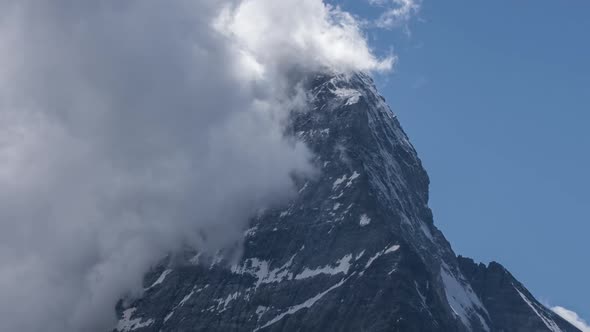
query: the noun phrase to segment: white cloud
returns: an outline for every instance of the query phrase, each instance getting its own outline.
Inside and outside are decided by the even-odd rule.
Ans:
[[[377,59],[372,53],[356,21],[350,15],[319,0],[172,0],[109,0],[94,2],[71,0],[5,0],[0,3],[0,300],[0,331],[106,331],[113,326],[115,301],[122,296],[140,292],[143,273],[164,255],[187,244],[207,252],[238,244],[248,216],[257,210],[280,202],[293,193],[291,174],[311,172],[310,153],[302,143],[283,137],[284,123],[289,110],[305,104],[300,88],[306,73],[316,71],[389,70],[393,59]]]
[[[293,67],[314,70],[328,68],[341,71],[354,70],[363,70],[367,71],[392,69],[393,58],[377,59],[371,52],[357,22],[350,14],[317,0],[246,0],[236,5],[227,5],[223,14],[216,23],[217,28],[240,45],[244,52],[261,63],[275,67]]]
[[[579,329],[583,332],[590,332],[590,325],[586,321],[579,317],[577,313],[567,309],[559,306],[551,307],[552,310],[564,319]]]
[[[378,28],[393,28],[403,26],[420,10],[421,0],[369,0],[370,4],[383,7],[385,8],[383,12],[374,23]]]

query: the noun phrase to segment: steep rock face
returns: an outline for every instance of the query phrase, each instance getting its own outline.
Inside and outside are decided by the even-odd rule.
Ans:
[[[464,274],[469,280],[473,288],[485,305],[493,321],[497,331],[578,331],[558,315],[540,304],[524,286],[519,282],[501,265],[496,262],[492,262],[487,267],[483,264],[477,264],[471,259],[459,256],[459,265]]]
[[[283,209],[264,211],[251,220],[251,228],[245,231],[244,253],[237,261],[229,259],[226,252],[210,257],[192,252],[184,262],[165,262],[146,277],[146,291],[143,297],[118,308],[121,319],[115,331],[467,331],[557,331],[552,324],[565,331],[576,330],[544,309],[540,315],[541,306],[518,282],[515,289],[525,295],[520,303],[514,296],[490,297],[496,286],[478,266],[474,267],[457,258],[441,232],[434,226],[431,212],[427,205],[429,180],[414,149],[396,118],[376,91],[370,78],[362,73],[349,76],[318,76],[311,80],[309,90],[312,97],[312,109],[293,114],[290,130],[293,135],[306,142],[316,155],[315,162],[321,173],[315,178],[299,180],[299,195]],[[552,322],[546,325],[535,324],[539,315]],[[496,289],[506,289],[504,283]]]

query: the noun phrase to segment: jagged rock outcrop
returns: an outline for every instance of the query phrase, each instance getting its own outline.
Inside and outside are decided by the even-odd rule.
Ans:
[[[222,252],[212,258],[195,253],[184,262],[165,262],[146,277],[147,289],[143,297],[117,309],[121,318],[116,331],[409,331],[578,331],[573,327],[546,309],[504,269],[495,264],[486,267],[456,256],[441,232],[434,226],[432,214],[427,204],[429,180],[420,160],[399,123],[366,74],[355,74],[348,76],[319,75],[310,81],[311,109],[293,114],[290,130],[291,134],[306,142],[317,157],[315,163],[321,171],[316,178],[299,181],[299,194],[289,205],[277,210],[265,211],[251,221],[251,228],[246,230],[243,255],[237,262],[228,261]]]

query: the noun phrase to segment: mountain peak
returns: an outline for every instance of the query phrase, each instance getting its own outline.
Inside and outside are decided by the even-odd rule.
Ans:
[[[435,227],[428,203],[429,179],[416,152],[400,124],[376,89],[371,78],[362,72],[348,75],[316,75],[309,85],[310,109],[292,113],[289,133],[307,144],[314,154],[319,176],[299,181],[298,195],[288,205],[267,211],[252,219],[249,229],[244,231],[244,253],[237,262],[230,262],[222,253],[209,257],[193,252],[183,265],[165,262],[146,277],[146,290],[144,296],[119,309],[121,320],[116,331],[360,331],[578,331],[545,308],[499,264],[483,265],[455,254],[441,232]]]

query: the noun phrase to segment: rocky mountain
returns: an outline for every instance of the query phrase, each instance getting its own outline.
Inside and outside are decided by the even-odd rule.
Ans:
[[[313,99],[312,110],[293,113],[291,134],[306,142],[317,157],[315,162],[321,171],[316,178],[299,180],[299,195],[282,209],[264,211],[251,220],[251,227],[245,233],[243,253],[238,260],[231,260],[223,253],[210,257],[197,253],[187,254],[187,260],[168,260],[146,276],[146,291],[142,298],[131,301],[122,301],[117,308],[120,319],[115,331],[371,331],[578,331],[576,328],[543,306],[501,265],[492,263],[486,266],[456,255],[442,233],[434,226],[432,213],[428,206],[429,179],[414,149],[396,118],[377,91],[370,77],[359,73],[348,76],[317,75],[310,83],[309,91]]]

